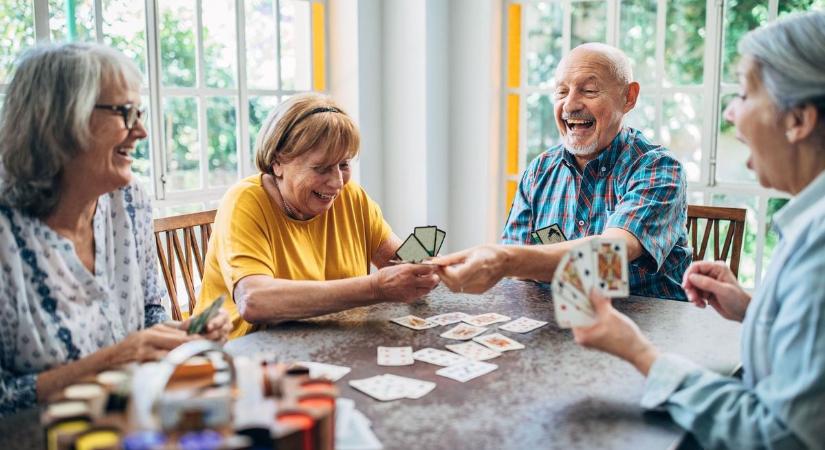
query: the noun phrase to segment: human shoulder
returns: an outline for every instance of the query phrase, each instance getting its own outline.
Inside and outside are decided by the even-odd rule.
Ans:
[[[549,148],[530,161],[525,169],[524,179],[530,181],[535,180],[543,176],[550,174],[552,170],[562,163],[564,156],[564,147],[562,144],[558,144]]]
[[[261,173],[244,178],[233,185],[225,193],[220,203],[220,209],[227,210],[232,210],[238,208],[246,209],[252,207],[252,208],[261,209],[269,202],[269,197],[264,188],[262,182]]]
[[[634,164],[638,166],[673,165],[681,167],[681,163],[678,160],[667,147],[652,142],[639,130],[628,128],[624,151],[622,153],[625,164]]]

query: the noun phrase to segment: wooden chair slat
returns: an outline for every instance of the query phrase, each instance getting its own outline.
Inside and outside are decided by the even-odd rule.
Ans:
[[[688,205],[688,213],[687,228],[692,246],[694,260],[703,260],[707,252],[707,247],[710,241],[710,234],[713,233],[713,256],[715,260],[726,260],[730,257],[729,265],[733,273],[738,276],[747,210],[740,208],[733,208],[695,205]],[[729,225],[725,236],[724,243],[720,242],[721,228],[724,221]],[[701,220],[706,224],[700,246],[699,241],[699,224]]]

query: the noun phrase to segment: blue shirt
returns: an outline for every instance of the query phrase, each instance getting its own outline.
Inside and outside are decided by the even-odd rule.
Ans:
[[[702,445],[709,448],[770,448],[779,449],[812,448],[825,449],[825,172],[773,217],[781,239],[772,259],[763,284],[748,306],[742,329],[741,353],[744,372],[743,380],[721,376],[674,355],[663,355],[651,366],[641,405],[650,408],[664,406],[678,424],[692,432]]]
[[[640,131],[625,127],[606,148],[580,171],[574,156],[560,144],[546,151],[532,161],[522,176],[501,239],[503,244],[531,244],[530,232],[557,223],[568,240],[600,234],[607,228],[622,228],[636,237],[644,249],[643,255],[629,264],[630,294],[652,297],[687,300],[680,283],[683,275],[692,258],[687,242],[687,217],[686,182],[682,166],[665,148],[650,143]]]
[[[5,206],[0,206],[0,417],[36,404],[36,377],[41,372],[78,359],[118,342],[134,331],[169,319],[161,302],[166,295],[165,286],[159,282],[150,201],[136,183],[99,197],[93,220],[95,251],[94,271],[90,272],[80,260],[71,241],[59,235],[42,221]]]

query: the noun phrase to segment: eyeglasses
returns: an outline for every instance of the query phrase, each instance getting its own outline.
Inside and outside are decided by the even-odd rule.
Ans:
[[[114,105],[97,104],[93,106],[97,109],[102,109],[116,112],[122,115],[127,130],[131,131],[138,119],[141,119],[145,111],[145,108],[139,108],[132,104]]]

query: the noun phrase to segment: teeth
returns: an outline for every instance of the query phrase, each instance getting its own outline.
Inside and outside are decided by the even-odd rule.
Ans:
[[[331,195],[323,194],[318,192],[314,192],[316,195],[323,199],[327,199],[327,200],[335,198],[335,194],[329,194]]]

